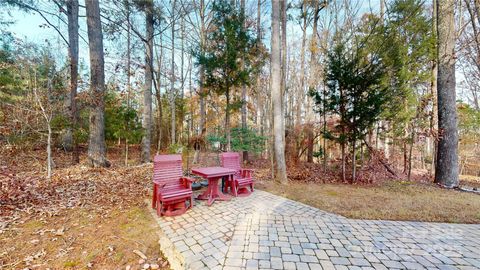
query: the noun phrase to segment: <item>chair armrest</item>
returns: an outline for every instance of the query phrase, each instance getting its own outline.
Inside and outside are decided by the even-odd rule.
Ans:
[[[241,176],[244,177],[252,177],[252,175],[254,171],[254,169],[241,169],[240,172],[241,172]]]
[[[185,185],[186,188],[190,188],[191,190],[191,185],[193,181],[194,183],[194,179],[187,177],[181,177],[180,180],[183,185]]]
[[[165,184],[161,185],[155,182],[153,182],[155,188],[156,187],[158,189],[162,189],[167,185]]]

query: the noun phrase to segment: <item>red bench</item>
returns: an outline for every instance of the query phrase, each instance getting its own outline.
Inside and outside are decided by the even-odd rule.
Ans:
[[[240,196],[247,196],[254,191],[253,170],[251,169],[245,169],[241,168],[240,163],[240,158],[239,153],[233,152],[225,152],[220,155],[221,159],[222,167],[228,168],[236,170],[236,174],[233,175],[233,179],[229,179],[226,183],[224,191],[228,191],[228,187],[235,197]]]
[[[153,191],[152,208],[157,208],[157,214],[161,216],[173,216],[180,215],[184,213],[193,206],[192,188],[191,187],[192,179],[183,176],[182,163],[182,159],[181,155],[156,155],[154,158],[154,167],[153,178],[154,186]],[[189,203],[187,208],[187,202]]]

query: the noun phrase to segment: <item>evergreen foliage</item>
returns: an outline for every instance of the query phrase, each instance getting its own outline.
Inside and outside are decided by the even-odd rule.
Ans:
[[[267,138],[258,134],[256,130],[249,128],[236,127],[231,129],[231,146],[232,150],[238,152],[243,151],[247,151],[255,153],[261,153],[265,148],[265,143]],[[215,133],[207,135],[207,140],[212,147],[215,147],[215,143],[225,150],[224,148],[227,142],[227,139],[224,132],[221,132],[222,128],[217,128]]]
[[[265,56],[258,53],[260,49],[256,46],[257,40],[253,35],[251,29],[244,27],[245,19],[241,12],[237,9],[228,1],[214,1],[212,9],[212,30],[208,34],[209,45],[204,52],[200,51],[195,53],[198,65],[202,65],[205,70],[205,79],[204,86],[219,95],[224,95],[226,99],[225,116],[225,130],[227,130],[227,145],[230,145],[230,111],[237,110],[242,107],[242,100],[238,98],[235,92],[240,85],[248,85],[252,81],[252,77],[258,69],[264,62],[258,60]]]
[[[139,143],[142,135],[142,128],[140,119],[135,109],[126,105],[124,101],[121,100],[115,92],[109,91],[105,97],[105,136],[106,140],[114,141],[117,140],[123,140],[127,139],[129,143]]]

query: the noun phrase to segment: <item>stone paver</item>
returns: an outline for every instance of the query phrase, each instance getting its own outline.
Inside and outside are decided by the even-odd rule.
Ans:
[[[202,202],[197,201],[195,206],[184,214],[177,217],[159,217],[152,211],[160,228],[158,232],[162,251],[168,259],[172,269],[480,269],[480,224],[453,224],[395,221],[381,221],[349,219],[333,214],[262,191],[257,190],[248,197],[235,198],[227,202],[215,202],[210,208]]]

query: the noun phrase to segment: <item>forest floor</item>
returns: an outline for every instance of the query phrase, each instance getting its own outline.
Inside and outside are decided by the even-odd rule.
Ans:
[[[168,264],[161,253],[156,232],[157,225],[149,213],[144,201],[150,199],[151,179],[151,164],[138,165],[140,151],[137,147],[131,149],[131,163],[129,167],[123,166],[122,149],[109,148],[108,158],[112,163],[112,167],[104,169],[94,169],[81,164],[70,167],[70,155],[58,150],[54,151],[55,169],[51,181],[45,178],[45,155],[43,149],[29,150],[0,148],[0,227],[0,269],[17,269],[21,268],[40,269],[88,269],[115,269],[120,268],[141,269],[146,262],[155,268],[168,269]],[[373,173],[361,172],[357,185],[338,183],[337,169],[333,166],[332,172],[323,175],[320,164],[299,164],[289,167],[289,186],[280,186],[272,182],[268,167],[268,161],[255,162],[257,187],[282,196],[351,218],[405,220],[469,223],[480,223],[480,196],[476,194],[441,189],[419,176],[413,177],[414,181],[410,182],[390,179],[385,173]],[[82,149],[82,162],[86,157],[86,149]],[[467,179],[469,183],[475,183],[475,179]]]
[[[115,164],[122,163],[122,157],[109,153],[109,159],[113,161],[113,167],[105,169],[92,169],[83,165],[69,166],[69,156],[59,151],[54,153],[56,168],[50,181],[46,180],[43,165],[43,151],[21,151],[8,156],[5,152],[0,155],[9,158],[0,160],[0,236],[0,269],[131,269],[142,269],[147,262],[152,268],[169,269],[168,264],[161,253],[158,242],[157,225],[145,204],[145,199],[150,198],[151,178],[151,165],[123,167],[115,167]]]

